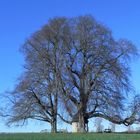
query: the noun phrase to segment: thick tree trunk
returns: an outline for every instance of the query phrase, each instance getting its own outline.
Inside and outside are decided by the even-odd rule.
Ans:
[[[80,113],[79,114],[79,132],[83,133],[86,132],[85,123],[84,116],[82,112]]]
[[[53,133],[57,133],[57,94],[55,97],[55,103],[53,107],[54,107],[52,113],[53,115],[51,125],[51,132]]]
[[[57,133],[57,121],[55,120],[54,119],[51,123],[51,133]]]
[[[86,108],[87,104],[87,100],[88,98],[86,92],[87,94],[86,87],[86,83],[87,85],[86,80],[86,78],[84,72],[85,74],[84,70],[82,76],[81,74],[80,85],[80,90],[79,88],[80,94],[80,101],[78,109],[79,111],[79,132],[83,132],[81,133],[86,132],[87,132],[86,123],[85,114],[86,110],[87,106]]]

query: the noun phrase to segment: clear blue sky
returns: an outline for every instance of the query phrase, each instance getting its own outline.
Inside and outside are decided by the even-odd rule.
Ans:
[[[16,81],[20,74],[23,70],[24,59],[22,55],[19,51],[20,46],[24,43],[24,40],[30,36],[34,32],[47,22],[48,19],[57,16],[65,16],[70,17],[82,15],[89,14],[93,15],[97,20],[101,22],[107,26],[112,30],[113,34],[116,38],[126,38],[132,40],[140,51],[140,0],[0,0],[0,94],[8,89],[12,89]],[[47,124],[40,124],[39,122],[31,123],[27,126],[22,128],[8,128],[4,126],[4,122],[0,121],[0,132],[5,131],[11,131],[9,132],[18,131],[38,131],[47,127]],[[131,65],[132,71],[132,82],[137,91],[140,92],[140,59],[134,61]]]

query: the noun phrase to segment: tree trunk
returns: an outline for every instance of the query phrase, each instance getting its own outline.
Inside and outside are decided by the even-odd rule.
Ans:
[[[57,133],[57,93],[55,97],[55,102],[53,106],[53,109],[52,113],[53,115],[51,125],[51,132],[53,133]]]
[[[57,121],[55,120],[54,119],[51,123],[51,133],[57,133]]]
[[[86,105],[87,107],[87,97],[88,99],[86,92],[86,86],[87,82],[86,84],[86,78],[84,72],[85,74],[84,70],[82,76],[81,74],[80,85],[80,90],[79,88],[80,94],[80,103],[78,108],[79,112],[79,132],[83,132],[82,133],[87,131],[85,117],[86,107],[87,109]]]
[[[85,124],[84,117],[83,113],[81,113],[83,112],[79,113],[79,132],[83,133],[86,132]]]

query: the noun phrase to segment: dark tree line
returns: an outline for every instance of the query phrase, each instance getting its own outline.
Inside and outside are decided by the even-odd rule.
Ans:
[[[139,97],[135,97],[135,101],[131,106],[131,111],[127,117],[124,112],[126,112],[124,103],[127,99],[127,94],[133,94],[133,89],[130,80],[130,71],[129,64],[131,59],[137,54],[137,50],[133,43],[125,39],[116,40],[114,39],[110,30],[98,22],[91,16],[82,16],[74,18],[69,18],[61,17],[50,19],[47,24],[29,38],[22,47],[21,50],[25,58],[25,70],[14,90],[10,94],[14,102],[10,103],[11,109],[8,116],[8,124],[19,122],[23,122],[30,118],[48,122],[51,124],[52,132],[57,132],[57,121],[58,117],[67,123],[71,124],[74,117],[78,114],[80,128],[80,132],[86,131],[86,123],[88,123],[88,119],[95,117],[100,117],[116,124],[130,125],[137,121],[140,121],[139,116],[139,109],[140,105],[139,101]]]

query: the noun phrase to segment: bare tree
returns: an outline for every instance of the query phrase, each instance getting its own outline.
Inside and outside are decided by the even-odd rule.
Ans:
[[[140,133],[140,127],[136,127],[136,132]]]
[[[17,103],[22,106],[23,101],[25,106],[29,103],[30,105],[23,114],[30,114],[31,110],[38,109],[38,112],[44,113],[44,111],[52,110],[50,116],[53,114],[57,115],[64,121],[71,124],[74,117],[78,115],[80,130],[82,132],[86,131],[85,127],[88,122],[88,119],[95,117],[103,118],[117,124],[123,124],[127,125],[132,124],[135,120],[136,110],[135,108],[127,119],[124,114],[124,100],[127,99],[126,93],[131,94],[133,88],[132,87],[129,78],[130,74],[129,63],[133,56],[137,55],[137,51],[133,43],[125,39],[115,40],[112,35],[110,30],[96,21],[92,16],[82,16],[75,18],[65,18],[63,17],[51,19],[42,29],[32,35],[25,43],[21,49],[25,56],[25,65],[27,76],[20,80],[19,85],[25,81],[27,81],[27,85],[22,92],[25,93],[22,100]],[[38,102],[37,107],[32,104],[35,102],[30,102],[25,98],[28,94],[28,87],[30,87],[31,92],[36,91],[33,98],[40,99]],[[57,105],[63,105],[63,110],[66,114],[62,115]],[[17,114],[19,110],[15,109],[18,105],[13,106],[14,113]],[[40,103],[42,107],[42,101],[45,106],[42,112],[40,108]],[[19,116],[15,121],[23,120]],[[32,116],[36,115],[35,111]],[[45,88],[41,85],[45,85]],[[56,116],[55,121],[56,123]]]
[[[102,123],[103,119],[102,121],[102,118],[95,118],[95,123],[94,123],[96,128],[96,132],[103,132],[104,127]]]
[[[110,128],[112,132],[115,132],[116,126],[116,124],[112,123],[110,123]]]
[[[61,84],[62,89],[65,100],[65,105],[70,115],[73,116],[79,114],[79,121],[81,132],[85,131],[85,123],[89,118],[96,117],[100,117],[108,120],[114,123],[119,124],[123,124],[128,125],[133,122],[132,119],[124,118],[122,114],[123,108],[123,100],[126,98],[125,93],[130,94],[132,90],[131,85],[129,80],[130,72],[128,65],[130,60],[132,56],[137,54],[137,51],[134,45],[129,41],[122,39],[116,41],[112,36],[111,32],[105,27],[96,21],[93,17],[89,16],[82,16],[75,19],[72,26],[72,34],[71,40],[66,49],[64,54],[64,59],[63,66],[60,72]]]
[[[134,131],[133,126],[129,125],[128,128],[128,133],[130,133]]]
[[[52,132],[56,132],[57,130],[57,121],[58,101],[59,87],[58,76],[57,72],[59,67],[61,67],[61,63],[58,61],[62,59],[61,58],[60,54],[61,52],[60,48],[62,47],[57,45],[62,42],[59,41],[59,36],[55,36],[61,32],[60,28],[64,25],[65,21],[65,18],[60,18],[58,19],[50,20],[48,25],[44,26],[42,30],[34,34],[31,38],[26,41],[21,50],[24,53],[25,57],[25,71],[24,73],[19,80],[19,82],[15,88],[15,90],[11,92],[12,97],[14,95],[16,101],[11,103],[13,103],[11,107],[12,111],[10,115],[9,114],[8,124],[24,121],[30,118],[50,123],[52,128]]]

